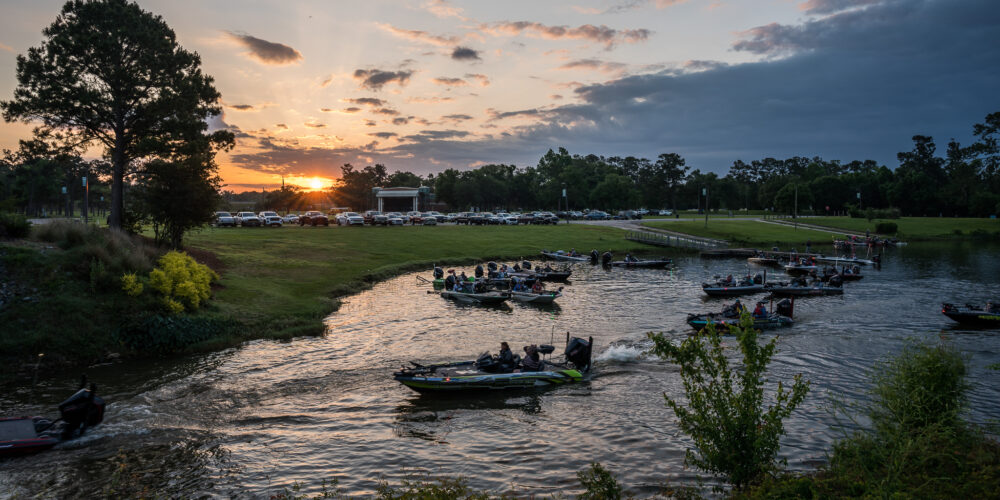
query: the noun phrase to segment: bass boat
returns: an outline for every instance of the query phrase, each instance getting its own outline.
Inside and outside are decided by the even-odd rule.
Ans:
[[[86,377],[84,377],[79,390],[59,405],[60,418],[53,421],[40,417],[16,417],[0,418],[0,458],[34,453],[48,449],[61,442],[73,439],[82,435],[89,428],[98,425],[103,421],[105,402],[96,393],[96,386],[92,384],[90,388],[86,388]]]
[[[556,298],[561,297],[562,286],[556,291],[544,291],[540,293],[536,293],[529,291],[510,291],[510,299],[520,302],[539,304],[552,304]]]
[[[545,257],[556,261],[577,262],[585,262],[591,259],[590,257],[577,254],[575,255],[559,250],[555,252],[551,252],[544,250],[540,253]]]
[[[793,310],[793,301],[786,298],[777,303],[776,308],[764,316],[752,316],[753,327],[757,329],[774,329],[793,326],[794,322],[792,318]],[[737,312],[728,310],[720,313],[694,314],[688,314],[687,323],[696,330],[700,330],[711,324],[721,333],[729,332],[730,326],[739,326],[741,319]]]
[[[766,290],[773,295],[781,297],[804,297],[834,295],[843,295],[843,287],[830,284],[825,284],[821,282],[815,282],[810,285],[795,281],[791,283],[780,283],[766,286]]]
[[[609,264],[614,267],[635,268],[669,268],[672,264],[672,259],[661,259],[641,260],[622,261],[613,261]]]
[[[944,303],[942,309],[942,313],[951,319],[964,325],[993,327],[995,328],[1000,327],[1000,306],[998,303],[988,302],[985,307],[980,307],[969,303],[964,306],[958,306],[948,303]]]
[[[592,337],[587,340],[575,337],[570,337],[567,333],[567,340],[564,352],[565,362],[542,360],[543,371],[523,371],[516,362],[512,371],[506,369],[495,356],[484,353],[475,360],[426,365],[411,362],[412,367],[405,367],[393,374],[394,379],[416,391],[433,393],[466,392],[488,392],[507,389],[530,389],[582,381],[591,368]],[[554,346],[543,345],[536,348],[540,354],[551,354],[554,350]]]
[[[442,297],[458,301],[459,302],[485,304],[499,304],[507,301],[510,297],[510,293],[496,291],[476,292],[471,292],[455,290],[439,292]]]

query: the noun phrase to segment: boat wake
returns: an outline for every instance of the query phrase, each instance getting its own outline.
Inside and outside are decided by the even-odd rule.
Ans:
[[[648,350],[652,347],[652,343],[648,341],[630,342],[613,343],[603,352],[595,358],[597,362],[624,363],[643,361],[651,360],[655,358]]]

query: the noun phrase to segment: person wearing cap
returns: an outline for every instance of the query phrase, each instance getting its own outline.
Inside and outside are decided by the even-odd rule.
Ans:
[[[767,312],[762,302],[758,302],[753,312],[753,318],[766,318]]]
[[[456,286],[457,279],[455,275],[455,271],[452,269],[448,270],[448,275],[445,280],[445,284],[446,290],[450,291],[455,289],[455,284]]]

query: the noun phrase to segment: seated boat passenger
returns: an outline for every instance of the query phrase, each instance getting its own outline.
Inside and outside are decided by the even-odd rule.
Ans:
[[[555,270],[548,264],[546,264],[542,271],[547,272],[554,272]]]
[[[544,291],[544,287],[541,282],[540,280],[536,280],[534,284],[531,289],[531,291],[537,294],[539,294],[543,292]]]
[[[576,248],[571,248],[570,253],[569,251],[569,256],[574,257],[578,257],[579,255],[575,249]]]
[[[752,314],[754,318],[762,319],[767,317],[767,312],[762,302],[758,302]]]
[[[511,351],[508,343],[504,341],[505,342],[501,342],[501,347],[497,359],[500,364],[500,371],[503,373],[507,373],[511,372],[516,368],[516,364],[513,353]]]
[[[521,363],[522,371],[527,372],[544,371],[544,364],[540,357],[536,346],[534,345],[524,346],[524,350],[526,354]]]
[[[624,260],[627,263],[631,263],[638,262],[638,259],[632,256],[631,255],[630,253],[626,253]]]
[[[732,305],[726,307],[722,312],[724,316],[729,317],[736,317],[740,315],[745,309],[738,298]]]
[[[446,290],[454,290],[457,279],[455,275],[455,270],[449,270],[448,275],[444,282],[445,284]]]

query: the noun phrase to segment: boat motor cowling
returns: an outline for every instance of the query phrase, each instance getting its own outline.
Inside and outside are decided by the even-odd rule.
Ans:
[[[776,310],[779,315],[785,316],[789,318],[793,316],[793,302],[786,298],[780,301],[776,305]]]
[[[499,371],[501,367],[501,363],[487,352],[483,352],[476,360],[475,365],[477,369],[490,373],[494,373]]]
[[[567,344],[564,354],[567,360],[571,362],[581,371],[588,371],[591,363],[591,357],[592,345],[591,341],[576,337],[572,337]]]
[[[487,263],[487,268],[491,271],[496,271],[498,268],[498,266],[496,262],[491,261]]]
[[[526,261],[522,261],[521,266],[523,269],[528,270],[532,269],[532,265],[529,261],[525,260]]]
[[[480,278],[484,277],[484,269],[482,265],[481,264],[476,266],[474,273],[475,277]]]
[[[81,428],[81,434],[86,428],[98,425],[103,421],[105,406],[104,400],[96,395],[96,386],[92,384],[90,389],[82,388],[64,401],[58,407],[61,419],[66,423],[63,432],[65,440],[71,437],[77,428]]]
[[[434,267],[433,274],[434,278],[437,279],[442,279],[444,276],[444,272],[442,268],[440,267]]]

